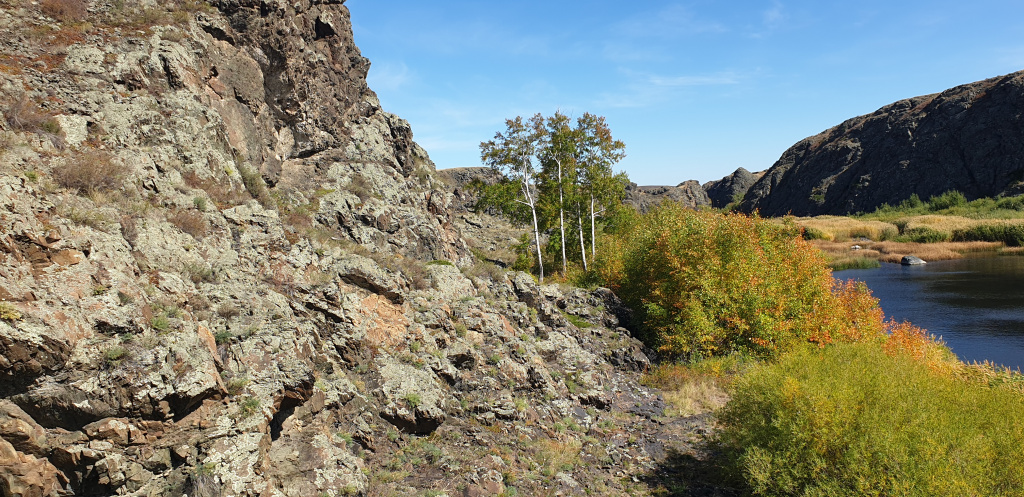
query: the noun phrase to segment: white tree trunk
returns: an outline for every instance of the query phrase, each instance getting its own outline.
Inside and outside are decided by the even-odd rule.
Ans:
[[[595,209],[595,200],[592,192],[591,191],[590,200],[590,210],[591,232],[591,242],[592,254],[591,252],[592,259],[596,259],[596,235],[595,220],[596,216]]]
[[[540,282],[543,283],[544,277],[544,272],[539,233],[539,228],[536,210],[536,204],[532,192],[531,184],[528,178],[524,174],[524,181],[523,181],[525,193],[531,211],[534,229],[536,249],[538,258],[539,276]]]
[[[558,161],[559,200],[559,218],[561,239],[562,271],[564,276],[567,266],[566,246],[565,233],[564,210],[564,198],[562,180],[562,170],[561,161]]]
[[[581,207],[577,201],[577,220],[579,231],[579,235],[581,247],[581,252],[583,265],[585,271],[588,270],[588,266],[586,250],[585,243],[584,233],[581,216]]]

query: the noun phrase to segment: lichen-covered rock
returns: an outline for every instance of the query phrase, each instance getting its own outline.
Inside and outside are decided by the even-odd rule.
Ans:
[[[390,361],[379,361],[377,370],[379,375],[384,404],[381,416],[399,429],[408,433],[429,434],[441,426],[447,418],[445,407],[450,401],[441,388],[435,376],[430,373],[411,366]]]
[[[412,141],[410,123],[384,111],[364,80],[368,64],[352,42],[351,25],[342,1],[217,0],[213,2],[91,2],[81,25],[48,18],[39,3],[17,2],[0,5],[0,59],[26,62],[0,68],[0,282],[0,453],[0,489],[39,495],[350,495],[467,490],[529,495],[580,487],[611,495],[632,492],[622,483],[653,469],[653,458],[673,437],[660,417],[665,405],[637,381],[647,363],[642,347],[627,331],[628,312],[607,288],[591,291],[540,284],[526,273],[507,273],[521,230],[486,214],[466,211],[467,194],[438,176],[426,152]],[[556,452],[580,463],[552,465]]]

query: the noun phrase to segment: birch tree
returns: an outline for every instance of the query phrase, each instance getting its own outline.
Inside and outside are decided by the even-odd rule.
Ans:
[[[577,120],[576,130],[580,140],[578,151],[579,176],[577,180],[589,204],[588,210],[590,225],[591,258],[596,257],[596,219],[614,205],[620,202],[624,195],[627,180],[624,174],[615,174],[612,167],[625,156],[623,142],[614,139],[604,117],[586,113]]]
[[[570,239],[579,239],[579,260],[588,270],[587,231],[590,239],[590,261],[596,256],[596,238],[600,216],[621,203],[628,180],[623,173],[613,174],[612,166],[624,157],[624,143],[613,139],[605,118],[586,113],[575,121],[558,111],[554,116],[546,118],[538,114],[527,120],[517,117],[506,121],[506,130],[495,134],[495,139],[481,143],[481,157],[484,164],[503,174],[504,181],[483,188],[476,206],[496,210],[514,222],[532,224],[539,274],[543,282],[545,248],[541,243],[543,233],[548,233],[548,253],[555,257],[552,245],[557,237],[562,272],[576,259],[575,249],[569,250]]]
[[[546,119],[539,149],[542,163],[542,183],[541,190],[549,196],[551,206],[558,214],[559,239],[562,263],[561,267],[564,272],[568,265],[566,242],[566,211],[568,204],[567,189],[573,185],[571,181],[575,174],[575,150],[577,143],[575,132],[570,125],[570,118],[557,111],[554,116]]]
[[[503,190],[499,189],[498,192],[507,196],[502,203],[494,206],[513,217],[523,218],[523,211],[527,212],[532,223],[537,255],[540,282],[544,279],[543,257],[541,251],[540,230],[538,218],[536,181],[538,172],[537,158],[540,133],[543,128],[543,117],[539,113],[526,122],[520,117],[506,120],[506,131],[496,133],[494,139],[481,143],[481,159],[483,163],[502,173],[510,181]],[[514,185],[515,191],[506,187]]]

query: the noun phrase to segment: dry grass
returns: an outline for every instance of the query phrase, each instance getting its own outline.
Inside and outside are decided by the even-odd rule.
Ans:
[[[907,217],[888,222],[839,216],[822,216],[806,218],[792,218],[791,220],[795,225],[820,234],[825,241],[844,242],[864,238],[874,241],[892,240],[907,231],[919,228],[926,228],[949,235],[958,230],[963,230],[982,225],[1020,225],[1020,219],[975,219],[959,216],[927,214]]]
[[[181,210],[168,217],[169,222],[184,232],[187,233],[197,240],[202,240],[208,232],[211,227],[204,217],[202,213],[192,210]]]
[[[79,21],[83,19],[87,12],[87,6],[85,0],[41,0],[40,5],[41,11],[46,15],[63,22]]]
[[[665,392],[664,397],[667,403],[671,406],[671,410],[667,414],[674,416],[686,417],[715,411],[725,405],[729,398],[727,394],[713,378],[696,378],[681,385],[675,390]]]
[[[220,182],[214,177],[202,177],[194,171],[187,171],[182,176],[184,182],[188,187],[200,189],[206,192],[219,209],[227,208],[242,204],[250,198],[248,194],[242,190],[232,187],[230,181]]]
[[[820,231],[827,239],[835,241],[846,241],[858,238],[867,238],[873,240],[877,240],[894,237],[900,232],[894,224],[878,221],[864,221],[848,217],[834,216],[820,216],[812,218],[797,218],[793,220],[797,226]]]
[[[744,367],[745,359],[740,356],[726,356],[707,359],[694,364],[666,363],[657,366],[644,376],[642,382],[646,385],[662,390],[663,397],[670,406],[665,415],[686,417],[715,411],[724,406],[729,400],[728,387],[737,377],[740,370]]]
[[[96,191],[113,191],[120,187],[129,171],[128,166],[116,160],[108,152],[97,150],[86,150],[54,168],[52,175],[57,184],[81,194],[89,194]]]
[[[535,445],[535,460],[540,466],[541,473],[548,477],[560,471],[568,470],[579,464],[582,447],[582,443],[573,437],[564,441],[549,439],[540,439]]]
[[[44,111],[26,94],[22,94],[18,99],[10,103],[4,110],[4,114],[7,121],[11,128],[18,131],[36,131],[42,128],[43,125],[52,117]]]
[[[946,260],[962,258],[965,253],[992,251],[999,250],[1004,244],[997,242],[961,242],[913,243],[889,241],[860,243],[862,250],[851,250],[853,242],[834,242],[815,240],[810,243],[826,253],[834,262],[856,257],[867,258],[873,258],[883,262],[899,263],[904,255],[913,255],[928,261]]]

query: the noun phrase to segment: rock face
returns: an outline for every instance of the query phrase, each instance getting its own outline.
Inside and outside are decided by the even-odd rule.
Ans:
[[[368,63],[353,44],[348,10],[341,1],[216,0],[211,2],[0,2],[0,353],[0,493],[7,495],[258,496],[467,494],[577,494],[591,488],[604,495],[637,494],[671,451],[691,453],[703,422],[664,419],[664,400],[638,382],[650,356],[627,329],[628,313],[612,293],[537,285],[529,275],[502,270],[518,234],[485,214],[468,213],[458,189],[439,177],[405,121],[384,111],[364,81]],[[88,7],[75,17],[53,5]]]
[[[884,203],[896,204],[914,194],[923,199],[952,190],[959,190],[969,199],[1019,192],[1024,176],[1024,163],[1019,160],[1024,152],[1024,71],[953,88],[942,93],[903,100],[886,106],[871,114],[854,118],[820,134],[801,141],[789,149],[750,190],[742,202],[741,210],[770,216],[795,215],[843,214],[873,210]]]
[[[712,207],[719,208],[723,208],[731,203],[741,201],[747,192],[756,182],[760,178],[764,175],[764,171],[756,173],[752,173],[741,167],[733,173],[719,180],[707,182],[702,187],[710,200]]]
[[[680,203],[685,206],[694,208],[711,205],[711,201],[706,192],[696,180],[688,180],[674,187],[668,186],[638,186],[632,183],[626,187],[627,197],[625,201],[638,209],[642,212],[646,212],[661,202],[666,200]]]

